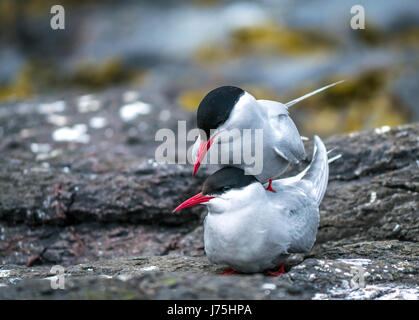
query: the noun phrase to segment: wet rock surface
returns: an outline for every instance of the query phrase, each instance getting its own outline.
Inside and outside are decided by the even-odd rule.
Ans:
[[[170,96],[114,90],[101,94],[80,97],[74,96],[17,103],[0,107],[0,298],[73,298],[94,299],[101,298],[142,299],[191,298],[242,299],[418,299],[419,265],[419,162],[419,124],[414,124],[393,128],[384,127],[325,139],[325,145],[343,157],[330,165],[329,187],[320,209],[321,219],[316,244],[310,254],[293,256],[286,265],[287,273],[276,278],[260,274],[250,275],[219,276],[224,267],[210,264],[204,255],[202,220],[205,214],[204,208],[193,208],[176,215],[170,213],[180,202],[197,192],[208,173],[205,167],[192,179],[192,165],[162,165],[153,161],[155,147],[161,143],[153,141],[158,128],[177,129],[177,120],[187,120],[187,128],[194,128],[194,115],[170,105]],[[65,268],[66,289],[51,290],[51,267],[58,264]],[[358,281],[361,272],[366,287],[357,289]],[[312,153],[312,139],[306,143],[307,153]]]

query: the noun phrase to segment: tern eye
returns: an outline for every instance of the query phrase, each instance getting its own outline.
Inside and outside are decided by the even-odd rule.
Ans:
[[[223,120],[219,120],[221,121],[216,122],[214,130],[215,129],[216,129],[220,126],[226,121]]]

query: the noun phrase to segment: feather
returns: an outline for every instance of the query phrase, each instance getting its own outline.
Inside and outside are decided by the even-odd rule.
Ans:
[[[286,107],[288,108],[297,103],[324,90],[341,83],[345,81],[346,80],[342,80],[337,82],[336,82],[323,87],[313,91],[307,94],[293,100],[286,103],[285,104]]]

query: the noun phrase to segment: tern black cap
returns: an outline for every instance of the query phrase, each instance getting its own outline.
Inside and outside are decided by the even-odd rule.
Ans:
[[[245,92],[244,90],[233,86],[222,86],[211,91],[206,95],[199,105],[197,113],[197,127],[205,132],[207,139],[210,137],[210,130],[218,128],[221,125],[228,119],[236,103]]]
[[[244,187],[258,181],[254,176],[250,175],[245,175],[244,170],[234,167],[224,167],[213,174],[207,178],[203,185],[202,194],[207,195],[214,195],[221,194],[229,190]]]

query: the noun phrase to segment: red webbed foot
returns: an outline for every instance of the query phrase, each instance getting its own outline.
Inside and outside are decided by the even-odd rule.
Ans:
[[[230,275],[237,274],[241,274],[241,273],[231,268],[229,269],[227,269],[222,272],[221,275]]]
[[[278,275],[284,274],[286,273],[284,267],[284,263],[282,263],[280,269],[276,271],[268,271],[267,274],[272,276],[275,277],[280,276]]]
[[[272,179],[269,179],[269,184],[267,188],[266,187],[266,191],[270,191],[275,193],[276,192],[272,187]]]

